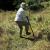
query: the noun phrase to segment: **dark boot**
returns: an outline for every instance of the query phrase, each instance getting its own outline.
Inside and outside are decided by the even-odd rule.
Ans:
[[[31,33],[30,32],[26,32],[26,35],[30,35]]]

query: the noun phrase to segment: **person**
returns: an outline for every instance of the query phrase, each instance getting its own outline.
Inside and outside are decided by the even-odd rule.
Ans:
[[[26,3],[22,2],[20,5],[20,7],[16,14],[15,21],[18,25],[20,29],[20,37],[22,37],[22,34],[23,26],[25,26],[25,30],[27,35],[31,34],[30,33],[29,31],[28,33],[29,28],[29,24],[27,19],[26,16],[26,11],[25,13],[26,7]]]

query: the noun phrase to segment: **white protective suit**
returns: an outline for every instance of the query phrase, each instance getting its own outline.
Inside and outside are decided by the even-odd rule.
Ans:
[[[21,6],[17,12],[15,19],[15,21],[24,21],[28,22],[26,17],[25,10],[23,8],[23,4],[25,3],[23,3],[19,6]]]

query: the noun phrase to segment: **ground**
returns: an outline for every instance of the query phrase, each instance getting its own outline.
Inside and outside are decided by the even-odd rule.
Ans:
[[[17,25],[14,21],[15,15],[16,15],[16,11],[0,11],[0,50],[50,50],[50,40],[46,37],[48,37],[48,33],[49,33],[50,36],[49,30],[50,32],[50,7],[47,7],[45,10],[37,12],[37,14],[35,11],[35,13],[31,11],[30,16],[30,20],[31,26],[34,32],[35,36],[38,36],[38,33],[41,32],[44,36],[41,38],[32,39],[31,40],[30,35],[26,35],[25,34],[24,28],[23,31],[23,36],[25,35],[25,37],[26,38],[21,38],[19,37],[20,33],[19,35],[19,29]],[[30,29],[29,31],[32,33]],[[40,20],[41,19],[43,20]],[[30,38],[27,38],[28,37]],[[48,32],[47,32],[47,31],[48,31]]]

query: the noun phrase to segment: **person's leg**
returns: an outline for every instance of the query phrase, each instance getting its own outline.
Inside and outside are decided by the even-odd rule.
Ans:
[[[23,28],[19,26],[20,28],[20,37],[22,37],[22,32]]]
[[[29,31],[28,33],[29,29],[29,25],[26,21],[25,26],[25,30],[27,35],[31,34]]]
[[[22,22],[17,22],[18,25],[20,30],[20,37],[22,37],[22,33],[23,27],[22,26]]]

